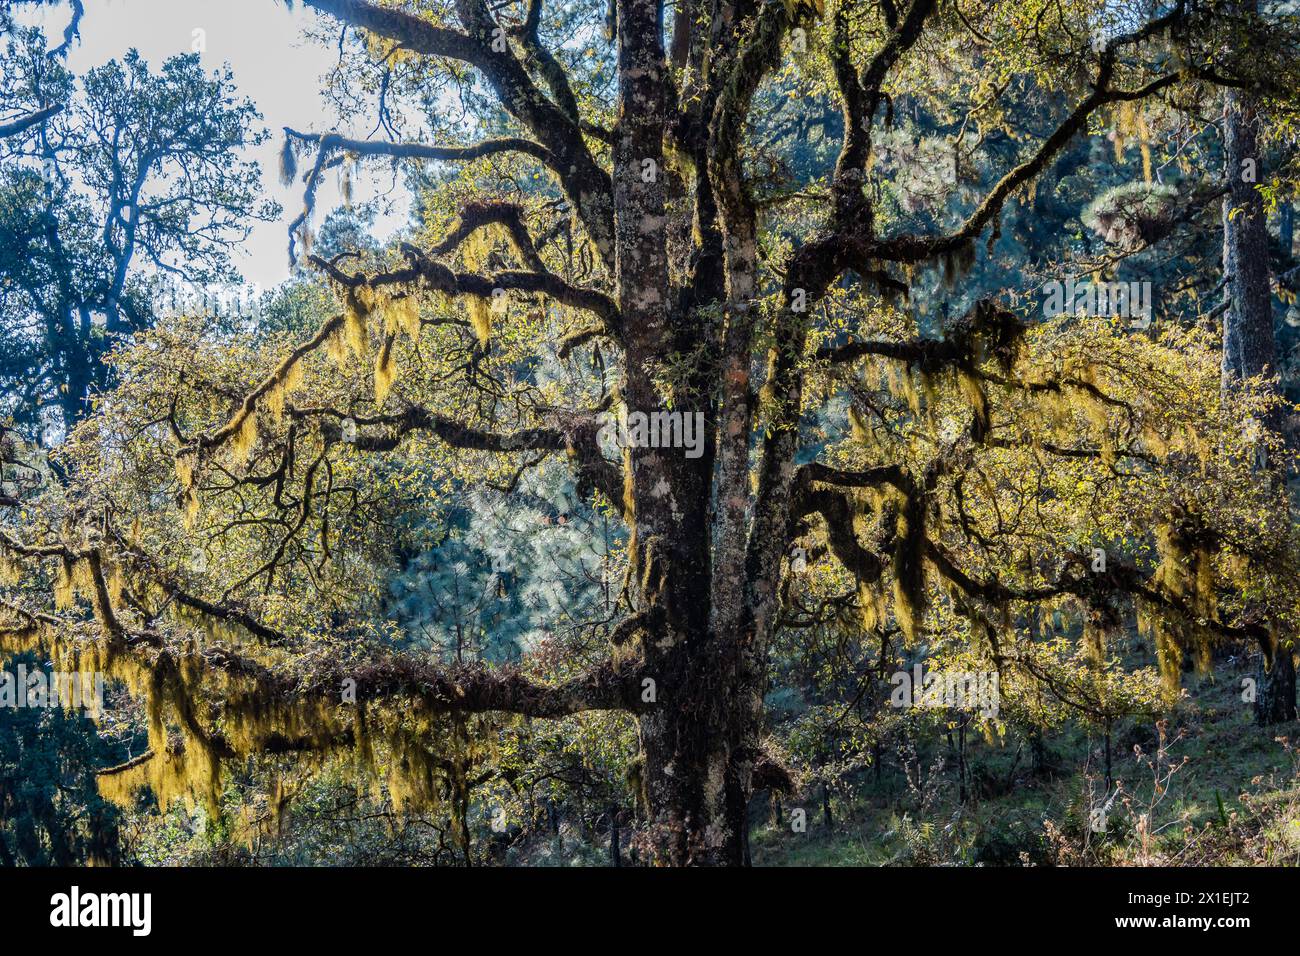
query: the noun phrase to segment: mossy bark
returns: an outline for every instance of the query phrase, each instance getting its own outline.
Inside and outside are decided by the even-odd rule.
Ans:
[[[1291,650],[1279,647],[1275,652],[1271,663],[1262,663],[1259,671],[1255,703],[1255,718],[1260,727],[1293,721],[1297,717],[1296,700],[1296,672]]]

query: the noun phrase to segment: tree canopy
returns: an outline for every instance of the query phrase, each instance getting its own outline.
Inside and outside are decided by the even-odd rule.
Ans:
[[[1105,734],[1107,787],[1115,721],[1176,708],[1187,667],[1209,672],[1226,647],[1259,657],[1265,683],[1290,666],[1300,609],[1286,305],[1294,301],[1294,241],[1264,230],[1294,193],[1300,18],[1286,3],[680,1],[428,3],[305,0],[339,57],[324,83],[339,129],[284,128],[280,173],[304,198],[286,233],[294,278],[270,298],[261,324],[151,310],[148,290],[169,273],[216,282],[255,217],[275,217],[242,150],[259,142],[257,107],[186,54],[151,70],[136,54],[72,78],[37,30],[9,28],[0,213],[0,303],[9,340],[0,381],[11,410],[0,512],[0,646],[121,682],[146,742],[97,778],[103,794],[131,809],[143,790],[231,823],[231,786],[261,790],[272,821],[314,780],[342,775],[399,812],[442,820],[449,860],[472,861],[476,813],[506,833],[543,784],[555,800],[593,800],[646,863],[747,864],[754,792],[783,793],[881,759],[894,671],[996,675],[995,698],[944,713],[995,743],[1076,722]],[[396,175],[412,198],[410,226],[389,243],[369,237],[365,210],[318,209],[323,179]],[[1264,331],[1252,326],[1248,270],[1221,271],[1251,221],[1260,229]],[[48,455],[32,439],[53,404],[70,431]]]

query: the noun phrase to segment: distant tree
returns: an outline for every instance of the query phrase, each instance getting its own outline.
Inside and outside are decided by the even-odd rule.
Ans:
[[[10,124],[12,131],[0,144],[6,162],[0,180],[0,308],[7,347],[0,363],[0,385],[10,397],[7,412],[26,428],[39,431],[43,408],[56,406],[67,429],[84,416],[92,389],[106,387],[107,367],[100,361],[120,336],[151,325],[165,302],[159,293],[167,282],[207,283],[233,279],[228,251],[248,234],[250,218],[274,216],[276,206],[258,202],[258,168],[240,154],[267,136],[253,128],[259,117],[251,103],[235,98],[230,71],[205,75],[196,55],[175,56],[153,74],[135,52],[75,79],[50,51],[40,30],[10,25],[0,55],[11,102],[39,104]]]

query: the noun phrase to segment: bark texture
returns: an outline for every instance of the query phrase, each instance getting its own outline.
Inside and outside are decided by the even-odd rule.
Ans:
[[[1269,245],[1263,199],[1256,187],[1261,174],[1258,144],[1258,111],[1252,94],[1230,90],[1225,96],[1223,124],[1226,172],[1229,191],[1223,202],[1223,266],[1226,279],[1227,306],[1223,323],[1222,377],[1225,390],[1244,379],[1256,377],[1274,378],[1278,366],[1273,326],[1269,271]],[[1256,721],[1264,726],[1296,719],[1296,675],[1289,636],[1264,649],[1255,702]],[[1274,430],[1281,426],[1276,415],[1265,425]]]

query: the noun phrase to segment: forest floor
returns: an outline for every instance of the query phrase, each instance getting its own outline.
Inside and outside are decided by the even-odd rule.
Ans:
[[[1013,743],[990,746],[980,739],[968,755],[967,800],[961,802],[954,759],[942,749],[925,754],[905,773],[900,759],[887,754],[879,776],[870,768],[843,790],[832,791],[828,826],[819,787],[800,801],[787,801],[780,825],[770,820],[752,829],[752,860],[759,866],[896,865],[1221,865],[1300,863],[1300,723],[1258,728],[1251,707],[1242,701],[1242,678],[1255,673],[1244,666],[1204,677],[1186,675],[1187,694],[1160,729],[1153,722],[1128,720],[1112,736],[1112,786],[1106,788],[1103,745],[1099,734],[1071,728],[1051,734],[1041,766],[1031,768],[1026,746]],[[793,832],[792,810],[805,809],[806,831]]]

